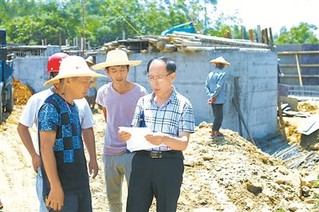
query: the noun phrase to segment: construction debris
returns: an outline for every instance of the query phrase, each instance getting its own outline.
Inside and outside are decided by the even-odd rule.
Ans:
[[[134,39],[120,40],[109,42],[104,44],[100,51],[105,52],[118,48],[124,49],[128,52],[142,53],[161,52],[196,52],[212,50],[219,48],[233,49],[244,48],[254,48],[269,49],[272,47],[263,43],[258,43],[248,40],[233,39],[213,36],[193,33],[179,32],[175,32],[164,36],[150,36],[146,35],[142,36],[138,36]]]
[[[298,131],[303,134],[305,135],[309,135],[318,130],[319,128],[319,123],[318,118],[319,120],[319,116],[318,114],[314,114],[308,118],[298,127]]]
[[[318,102],[312,101],[306,101],[304,102],[300,102],[298,105],[298,111],[305,112],[309,112],[307,113],[313,114],[317,113],[319,108],[318,107]]]
[[[298,103],[297,101],[296,106],[291,105],[290,103],[286,103],[282,102],[281,104],[282,114],[283,116],[290,117],[301,117],[305,118],[310,117],[311,114],[309,113],[307,109],[304,108],[301,112],[299,109],[300,108],[297,108]],[[296,110],[292,108],[296,108],[298,110]],[[299,105],[298,107],[300,107]]]

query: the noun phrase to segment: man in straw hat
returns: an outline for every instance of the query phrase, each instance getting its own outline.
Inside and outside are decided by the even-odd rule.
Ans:
[[[132,83],[127,79],[130,67],[139,65],[142,61],[138,60],[129,60],[125,51],[121,50],[112,50],[107,53],[106,61],[95,65],[91,68],[98,70],[103,69],[109,77],[112,80],[98,89],[96,102],[102,107],[107,129],[106,130],[103,154],[104,171],[105,175],[106,189],[109,206],[109,211],[122,211],[122,199],[121,195],[124,175],[128,185],[131,172],[131,165],[133,154],[127,151],[126,143],[119,140],[118,135],[119,126],[130,127],[137,101],[141,97],[148,93],[146,89],[137,83]]]
[[[211,71],[208,75],[206,80],[205,87],[205,91],[209,98],[207,102],[211,105],[213,110],[214,118],[212,129],[211,137],[214,138],[219,137],[224,135],[219,131],[223,120],[223,103],[224,105],[226,99],[225,94],[225,89],[224,87],[225,81],[227,77],[225,70],[224,72],[224,67],[226,66],[230,66],[230,63],[228,62],[221,56],[222,57],[217,57],[217,58],[210,61],[216,68],[216,70]]]
[[[145,126],[152,132],[144,136],[147,141],[155,146],[151,149],[147,148],[136,152],[132,162],[132,170],[128,192],[127,211],[132,212],[138,211],[143,212],[149,211],[154,196],[155,196],[157,205],[157,211],[176,211],[178,200],[183,179],[184,166],[183,159],[184,159],[182,151],[187,148],[190,134],[194,132],[195,127],[193,109],[191,102],[181,94],[177,92],[173,85],[176,75],[176,65],[174,61],[166,56],[155,58],[149,61],[147,66],[148,80],[152,88],[153,92],[139,99],[135,112],[132,125],[136,127],[140,126],[140,118],[144,117]],[[131,134],[127,132],[119,132],[119,136],[124,142],[130,138]]]
[[[90,106],[91,110],[94,110],[96,97],[97,93],[96,84],[96,78],[92,80],[91,87],[89,88],[85,97]],[[87,65],[91,68],[94,64],[95,65],[93,56],[88,56],[86,59],[86,61]]]
[[[84,59],[78,56],[69,56],[62,60],[59,73],[53,78],[45,82],[44,86],[59,83],[59,90],[47,98],[39,111],[38,116],[39,143],[43,180],[43,191],[47,207],[51,210],[66,211],[92,211],[91,197],[88,174],[82,139],[82,132],[78,109],[74,102],[75,99],[80,99],[84,97],[91,82],[91,77],[96,77],[103,76],[92,71],[87,65]]]
[[[55,93],[59,90],[59,82],[51,87],[35,94],[29,99],[21,115],[17,129],[19,135],[24,145],[28,151],[32,159],[32,165],[35,172],[37,173],[36,178],[36,189],[39,201],[40,201],[40,207],[39,211],[44,212],[48,211],[42,196],[43,188],[42,181],[43,183],[42,174],[40,167],[41,162],[39,154],[39,148],[38,137],[34,140],[32,139],[29,128],[33,127],[33,124],[38,125],[38,112],[40,108],[48,97]],[[88,104],[86,100],[83,98],[74,101],[78,108],[79,112],[81,126],[83,133],[83,140],[87,148],[90,157],[88,165],[89,171],[93,178],[97,177],[98,171],[98,166],[96,158],[96,154],[95,141],[93,127],[94,122],[92,113]],[[50,78],[54,77],[59,73],[61,61],[70,55],[60,52],[51,55],[48,60],[47,65],[47,71]]]
[[[93,56],[89,55],[91,56],[89,56],[85,59],[88,66],[90,67],[94,65],[95,65]]]

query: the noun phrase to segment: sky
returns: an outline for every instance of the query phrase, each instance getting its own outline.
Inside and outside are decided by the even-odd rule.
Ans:
[[[217,0],[217,11],[222,12],[226,15],[233,15],[237,12],[236,16],[241,18],[246,29],[255,29],[259,24],[262,29],[272,27],[273,34],[278,33],[281,27],[286,26],[288,30],[293,26],[298,26],[300,22],[305,22],[309,24],[313,24],[319,28],[319,0],[252,0]]]

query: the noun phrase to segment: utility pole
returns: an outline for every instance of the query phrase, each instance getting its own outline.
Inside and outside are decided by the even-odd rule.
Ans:
[[[85,49],[85,0],[82,0],[82,57],[84,57]]]

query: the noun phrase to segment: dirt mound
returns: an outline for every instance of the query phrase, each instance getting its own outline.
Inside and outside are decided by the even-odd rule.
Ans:
[[[292,143],[299,144],[301,139],[301,135],[302,136],[300,132],[298,132],[298,126],[295,125],[288,121],[285,121],[285,131],[287,138],[288,141]]]
[[[203,208],[212,211],[273,211],[281,209],[289,210],[296,209],[309,211],[309,205],[302,203],[302,178],[297,170],[291,170],[280,160],[272,157],[262,152],[256,147],[233,131],[227,130],[223,130],[224,138],[214,140],[209,137],[210,133],[210,125],[204,122],[197,127],[196,131],[191,137],[191,144],[185,152],[185,159],[186,167],[180,204],[186,204],[184,209],[189,209],[190,204],[195,208]]]
[[[13,79],[13,85],[14,91],[13,95],[14,99],[14,105],[25,105],[30,97],[31,97],[33,93],[31,89],[27,86],[20,82],[19,80]]]

